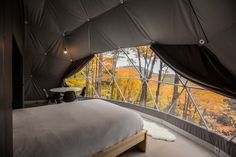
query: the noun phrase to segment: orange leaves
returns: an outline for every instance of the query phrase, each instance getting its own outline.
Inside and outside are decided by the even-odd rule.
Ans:
[[[102,89],[101,96],[104,98],[110,98],[117,100],[123,101],[124,100],[120,92],[121,91],[126,101],[131,103],[138,104],[140,100],[142,87],[142,82],[140,79],[140,75],[134,67],[130,66],[118,67],[114,66],[114,58],[110,55],[103,55],[102,63],[106,66],[102,68]],[[236,110],[231,108],[229,102],[225,101],[227,98],[223,96],[216,94],[205,89],[199,89],[189,88],[191,93],[193,96],[201,113],[206,121],[209,127],[216,132],[226,136],[230,136],[235,131],[236,117]],[[201,118],[197,112],[195,107],[189,98],[186,92],[184,91],[177,101],[176,105],[173,110],[175,115],[197,124],[203,126]],[[158,108],[162,111],[166,112],[169,108],[172,100],[173,94],[173,85],[161,83],[160,90],[158,100]],[[154,102],[157,88],[158,74],[154,73],[148,83],[147,96],[147,100],[146,107],[154,108]],[[90,70],[89,77],[89,90],[90,96],[95,96],[94,88],[96,87],[96,82],[98,79],[98,66],[99,62],[96,58],[88,65]],[[86,79],[83,73],[85,73],[85,68],[80,72],[79,72],[67,80],[67,84],[70,86],[77,86],[81,87],[85,86]],[[131,48],[129,50],[134,50],[138,52],[141,57],[150,59],[153,55],[151,50],[150,50],[149,46],[141,46],[143,47]],[[224,116],[234,125],[225,125],[219,122],[219,117],[221,117]],[[164,81],[167,82],[173,83],[174,78],[174,74],[168,73]],[[114,74],[117,84],[113,82],[113,77],[109,74]],[[111,84],[113,84],[113,96],[111,97],[111,92]],[[188,87],[189,86],[199,87],[192,83],[188,83]],[[178,86],[178,93],[182,90],[183,87]],[[118,90],[117,83],[119,87]]]

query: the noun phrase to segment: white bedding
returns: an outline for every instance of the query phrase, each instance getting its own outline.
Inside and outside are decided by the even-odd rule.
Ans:
[[[120,107],[111,103],[101,100],[93,99],[95,100],[89,100],[45,106],[25,109],[15,110],[13,112],[13,141],[14,157],[87,157],[103,149],[113,145],[126,138],[140,131],[143,127],[143,122],[141,117],[136,113],[125,108]]]
[[[148,120],[144,119],[144,129],[147,130],[147,134],[151,136],[153,138],[159,140],[163,140],[173,142],[177,139],[176,138],[174,134],[173,134],[167,129],[163,127],[162,127],[155,123]]]

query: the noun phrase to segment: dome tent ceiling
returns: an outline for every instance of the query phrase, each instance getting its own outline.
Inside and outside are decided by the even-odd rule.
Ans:
[[[42,88],[48,89],[59,85],[64,76],[68,73],[68,69],[74,62],[98,52],[102,52],[117,49],[121,47],[128,47],[154,43],[181,45],[199,44],[199,41],[204,41],[203,45],[206,46],[231,73],[236,76],[235,60],[236,56],[236,2],[233,0],[170,0],[34,0],[24,0],[25,12],[25,54],[24,52],[25,96],[25,100],[34,100],[43,98]],[[67,48],[69,54],[63,54],[63,48]]]

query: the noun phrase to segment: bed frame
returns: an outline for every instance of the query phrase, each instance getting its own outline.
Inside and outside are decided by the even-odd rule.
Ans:
[[[129,149],[133,147],[137,147],[140,151],[145,152],[146,152],[147,138],[147,132],[146,130],[142,130],[136,134],[129,137],[122,141],[121,141],[118,143],[99,152],[93,155],[92,157],[115,157],[119,155]]]

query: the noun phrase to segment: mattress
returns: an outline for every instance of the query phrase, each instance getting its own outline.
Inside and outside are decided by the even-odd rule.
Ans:
[[[141,116],[130,110],[102,100],[94,99],[92,100],[87,100],[39,107],[15,110],[13,112],[13,151],[14,157],[88,157],[104,149],[113,145],[126,138],[139,132],[143,127],[143,122]]]

